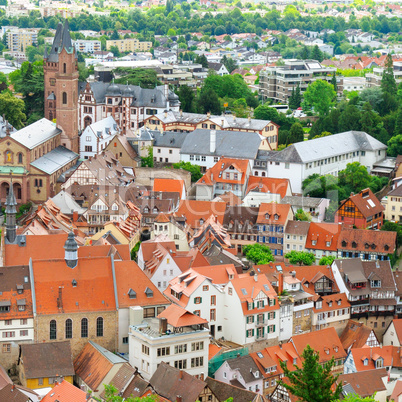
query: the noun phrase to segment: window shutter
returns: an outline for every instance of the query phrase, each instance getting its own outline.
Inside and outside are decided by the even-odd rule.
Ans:
[[[267,333],[270,333],[270,326],[268,326],[267,329]]]
[[[200,299],[200,303],[202,303],[202,297],[198,298]]]
[[[254,323],[254,316],[251,317],[251,322]]]
[[[271,318],[275,319],[275,312],[273,312],[273,317]]]
[[[248,330],[246,330],[246,339],[248,336]]]
[[[273,332],[275,332],[275,327],[277,326],[273,325]]]
[[[254,331],[256,330],[252,329],[252,336],[254,336]]]
[[[264,307],[264,300],[262,300],[261,303],[262,303],[262,307]]]
[[[265,328],[263,326],[262,331],[262,336],[264,336],[264,332]]]

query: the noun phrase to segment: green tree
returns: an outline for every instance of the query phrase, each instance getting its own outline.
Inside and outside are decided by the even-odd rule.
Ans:
[[[332,263],[335,259],[335,257],[331,256],[323,256],[319,261],[319,265],[331,265]]]
[[[322,62],[324,58],[323,56],[323,52],[319,49],[318,45],[315,45],[312,50],[311,54],[311,58],[320,62]]]
[[[132,249],[130,253],[131,259],[132,260],[137,261],[138,252],[140,247],[141,243],[139,240]]]
[[[315,112],[322,116],[327,115],[336,98],[336,94],[334,90],[332,85],[327,82],[323,80],[317,80],[309,85],[307,89],[304,94],[304,107],[308,109],[314,108]]]
[[[307,252],[303,251],[297,252],[299,251],[292,251],[288,253],[284,257],[288,259],[290,264],[294,264],[310,266],[311,265],[315,262],[315,255],[312,253]]]
[[[192,182],[196,182],[204,175],[201,173],[200,166],[198,165],[194,165],[189,162],[179,161],[181,162],[173,164],[173,168],[178,169],[182,169],[190,172],[191,174],[191,180]]]
[[[221,61],[225,66],[229,73],[232,73],[236,68],[237,70],[238,66],[234,59],[230,58],[231,57],[227,58],[225,54]]]
[[[0,109],[2,114],[4,114],[6,120],[8,120],[11,125],[18,129],[22,127],[26,117],[24,113],[25,107],[24,101],[20,99],[15,97],[8,92],[0,93]]]
[[[208,61],[205,55],[198,55],[195,60],[195,63],[203,65],[202,66],[202,67],[207,68],[209,67]]]
[[[212,114],[219,115],[221,114],[221,104],[218,97],[216,93],[213,89],[202,89],[199,97],[197,101],[198,107],[198,111],[205,114],[209,112]]]
[[[339,182],[340,186],[345,185],[349,187],[351,192],[357,193],[363,189],[369,187],[371,181],[371,177],[368,172],[366,167],[358,162],[351,162],[353,163],[348,163],[346,169],[339,172]]]
[[[178,93],[179,99],[181,103],[181,107],[184,112],[190,112],[190,113],[194,111],[194,107],[195,95],[193,89],[186,85],[181,85],[178,91]]]
[[[151,146],[150,145],[147,149],[147,156],[145,157],[141,157],[141,167],[154,167],[153,151],[153,147]]]
[[[256,243],[254,244],[245,246],[243,249],[243,253],[249,261],[253,262],[257,265],[267,264],[274,261],[274,258],[271,251],[269,247],[262,244]]]
[[[295,143],[304,141],[304,131],[302,125],[299,123],[297,122],[292,125],[290,130],[289,132],[288,143]]]
[[[402,108],[401,106],[398,110],[395,125],[395,129],[394,134],[397,135],[402,135]]]
[[[360,395],[353,394],[349,394],[341,400],[343,401],[341,402],[375,402],[376,400],[374,396],[369,396],[364,398],[359,396]]]
[[[120,57],[121,55],[121,54],[117,46],[111,46],[110,48],[110,52],[113,53],[114,57]]]
[[[106,402],[155,402],[159,400],[159,397],[156,395],[152,395],[145,397],[134,397],[122,398],[124,397],[118,395],[118,390],[113,385],[109,385],[105,384],[105,398]],[[101,400],[97,398],[93,398],[96,400],[100,402]]]
[[[396,245],[398,249],[402,244],[402,227],[400,224],[393,222],[389,221],[385,221],[382,227],[381,226],[381,230],[388,231],[393,231],[397,233]]]
[[[389,140],[387,146],[388,144],[387,154],[390,156],[395,156],[402,155],[402,133],[398,135],[394,136]]]
[[[337,93],[338,89],[337,81],[336,77],[336,73],[335,71],[331,80],[331,85],[332,83],[335,92]]]
[[[297,221],[311,221],[311,215],[304,211],[304,210],[300,208],[296,210],[295,219]]]
[[[308,344],[302,354],[302,367],[296,366],[296,370],[292,371],[287,367],[287,361],[281,361],[280,363],[284,376],[289,380],[290,384],[281,380],[279,384],[285,388],[300,401],[307,402],[324,402],[337,401],[341,394],[342,388],[342,384],[335,385],[339,375],[332,375],[332,369],[336,363],[334,357],[330,360],[322,365],[319,362],[319,352],[314,351]]]
[[[302,98],[300,88],[299,82],[298,81],[296,88],[293,87],[291,96],[289,99],[289,107],[294,110],[300,107],[301,105]]]
[[[128,83],[130,85],[140,86],[143,88],[153,89],[156,85],[161,85],[161,82],[157,78],[157,74],[155,70],[146,68],[118,68],[112,72],[115,76],[120,77],[115,79],[116,84],[124,84]]]
[[[396,96],[397,92],[397,87],[394,75],[392,55],[389,53],[386,58],[384,71],[383,72],[381,83],[381,88],[384,93],[387,93],[393,96]]]

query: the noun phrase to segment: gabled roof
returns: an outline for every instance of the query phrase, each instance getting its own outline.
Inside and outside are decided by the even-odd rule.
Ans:
[[[313,284],[313,285],[320,279],[325,276],[333,282],[333,287],[334,291],[339,291],[333,273],[332,269],[328,266],[320,265],[314,265],[312,266],[283,266],[284,271],[289,272],[293,271],[296,272],[296,277],[301,280],[304,285]]]
[[[208,321],[194,314],[175,304],[172,304],[166,308],[163,312],[158,315],[158,318],[166,318],[169,325],[173,326],[173,327],[177,328],[196,325],[201,325],[208,324]]]
[[[323,363],[329,361],[334,356],[335,359],[343,359],[346,357],[346,353],[338,336],[334,327],[330,327],[304,334],[294,335],[289,342],[292,342],[300,356],[302,354],[304,349],[309,345],[313,349],[319,353],[319,363]]]
[[[347,199],[342,201],[338,209],[337,214],[339,213],[340,209],[347,201],[351,201],[365,218],[369,217],[384,211],[385,209],[384,207],[378,199],[369,188],[360,191],[358,194],[352,195]]]
[[[204,222],[212,215],[217,216],[219,222],[222,224],[224,218],[226,207],[226,203],[222,202],[201,201],[191,200],[182,200],[176,213],[175,214],[176,217],[184,216],[186,218],[186,222],[193,228],[200,227],[200,222],[201,218]]]
[[[280,194],[281,199],[285,197],[287,193],[290,186],[290,182],[289,179],[270,178],[266,177],[253,176],[249,176],[249,178],[246,193],[248,193],[251,191],[256,191],[264,193]]]
[[[169,303],[163,295],[146,275],[139,267],[135,261],[128,260],[126,261],[115,261],[115,267],[117,294],[120,308],[134,306],[165,305]],[[136,297],[131,299],[129,293],[130,289],[136,293]],[[145,293],[146,289],[150,289],[152,292]]]
[[[313,312],[317,314],[321,312],[337,311],[337,310],[345,308],[350,308],[350,302],[349,302],[345,293],[334,293],[336,294],[320,296],[320,298],[322,302],[322,306],[321,308],[313,307]]]
[[[61,383],[57,383],[44,397],[40,402],[86,402],[87,400],[86,396],[87,396],[86,392],[66,381],[64,379]]]
[[[89,341],[84,347],[74,361],[75,374],[92,390],[97,390],[106,376],[115,364],[121,364],[119,365],[127,364],[125,360],[117,355],[107,350],[94,342]]]
[[[180,197],[181,198],[184,192],[185,195],[185,186],[184,181],[179,179],[155,178],[154,180],[153,191],[158,192],[175,192],[179,193]]]
[[[357,229],[342,228],[338,238],[338,249],[343,250],[350,250],[363,251],[368,250],[367,252],[372,250],[376,253],[391,254],[395,251],[397,232],[392,231]]]
[[[15,385],[11,384],[7,384],[1,389],[0,390],[0,399],[1,401],[14,402],[31,402],[31,401],[30,397],[25,394],[16,387]]]
[[[25,378],[28,379],[52,377],[61,376],[73,376],[75,373],[72,359],[72,355],[70,341],[63,341],[59,342],[51,342],[31,344],[20,344],[21,352],[21,357],[24,368]]]
[[[384,383],[384,379],[388,379],[388,374],[386,368],[380,368],[382,369],[369,370],[362,372],[351,373],[345,374],[341,374],[338,378],[336,382],[338,384],[342,384],[344,398],[350,394],[360,396],[361,398],[370,397],[378,392],[385,391],[386,387]]]
[[[257,224],[268,224],[285,225],[290,217],[291,206],[286,204],[268,203],[261,203],[259,209],[258,217],[257,220]]]
[[[134,381],[134,377],[136,373],[136,369],[132,367],[128,364],[123,364],[118,370],[114,377],[110,381],[109,385],[111,385],[117,389],[117,394],[121,394],[122,391],[126,389],[126,388],[133,379]],[[100,396],[104,399],[105,399],[105,392],[106,390],[104,389],[101,394]]]
[[[45,118],[39,120],[15,132],[11,133],[10,137],[22,145],[29,149],[32,149],[60,134],[61,134],[61,130],[57,128],[55,124]]]
[[[382,347],[375,347],[369,348],[365,347],[361,348],[352,348],[350,351],[350,355],[352,355],[355,366],[357,372],[366,371],[376,369],[376,365],[375,363],[379,358],[383,358],[383,367],[393,367],[402,368],[402,353],[400,347],[392,346],[384,346]],[[367,364],[365,366],[365,360]]]
[[[183,402],[193,402],[197,401],[200,394],[204,389],[206,384],[202,381],[184,371],[175,368],[166,363],[163,362],[159,364],[157,369],[149,381],[157,394],[171,401],[175,401],[177,396],[180,395]]]
[[[116,303],[113,285],[114,282],[113,277],[110,257],[90,257],[86,258],[78,258],[77,266],[73,269],[69,268],[64,259],[48,260],[41,260],[33,261],[32,265],[36,296],[36,308],[38,314],[58,314],[62,308],[63,313],[83,311],[112,311],[116,309]],[[75,287],[73,284],[73,280],[77,283]]]
[[[78,161],[79,155],[63,146],[58,146],[49,152],[31,162],[30,165],[43,172],[50,175],[58,171],[67,165],[77,159]]]
[[[370,335],[371,334],[377,338],[373,329],[365,325],[361,322],[358,322],[353,320],[349,320],[341,335],[340,334],[340,339],[345,350],[349,350],[349,348],[361,348],[365,346],[367,342]]]
[[[311,222],[307,236],[305,248],[308,249],[326,250],[331,251],[337,251],[338,243],[338,239],[341,229],[341,225],[336,223],[321,223]],[[329,245],[326,243],[329,242]]]
[[[211,185],[214,183],[231,183],[244,185],[247,180],[247,173],[249,169],[249,160],[241,159],[228,158],[222,157],[214,166],[207,170],[203,177],[198,180],[197,184],[202,184]],[[227,170],[232,168],[242,176],[237,179],[226,179],[226,173],[230,173],[230,171],[225,173],[223,172]]]
[[[254,373],[259,372],[260,370],[256,363],[250,355],[246,354],[247,355],[237,357],[226,361],[226,362],[232,370],[238,370],[241,375],[246,383],[252,382],[256,380]]]
[[[310,224],[310,222],[302,221],[289,220],[286,226],[285,231],[286,234],[307,236],[309,230]]]

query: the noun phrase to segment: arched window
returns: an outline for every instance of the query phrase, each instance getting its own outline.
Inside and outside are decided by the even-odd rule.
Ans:
[[[67,319],[65,323],[65,338],[67,339],[71,339],[72,337],[72,321],[71,319]]]
[[[12,163],[13,155],[11,151],[9,150],[5,152],[5,163]]]
[[[87,338],[88,336],[88,320],[87,318],[83,318],[81,321],[81,337],[83,338]]]
[[[57,325],[56,320],[52,320],[51,319],[49,328],[50,330],[50,340],[56,340],[57,338]]]
[[[64,92],[62,94],[62,102],[63,104],[67,104],[67,94],[68,93]]]
[[[53,120],[53,114],[50,110],[49,113],[49,120]]]
[[[102,337],[103,335],[103,319],[102,317],[98,317],[97,319],[96,326],[96,336],[98,337]]]
[[[21,164],[23,163],[23,155],[24,154],[20,153],[18,155],[18,163]]]
[[[66,63],[63,63],[63,73],[66,74],[66,72],[67,68]]]

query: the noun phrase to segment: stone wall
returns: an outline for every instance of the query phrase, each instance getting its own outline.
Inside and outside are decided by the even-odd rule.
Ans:
[[[70,318],[73,323],[73,332],[72,339],[70,339],[73,358],[74,359],[86,344],[90,340],[98,344],[111,351],[117,350],[118,330],[118,321],[117,311],[111,311],[107,312],[80,312],[67,314],[49,315],[45,315],[37,316],[35,320],[35,342],[49,342],[62,341],[66,340],[65,333],[65,321]],[[88,318],[88,338],[81,338],[81,318]],[[56,340],[50,340],[50,331],[49,326],[52,319],[57,321],[57,336]],[[103,317],[103,337],[96,337],[96,322],[98,317]]]

